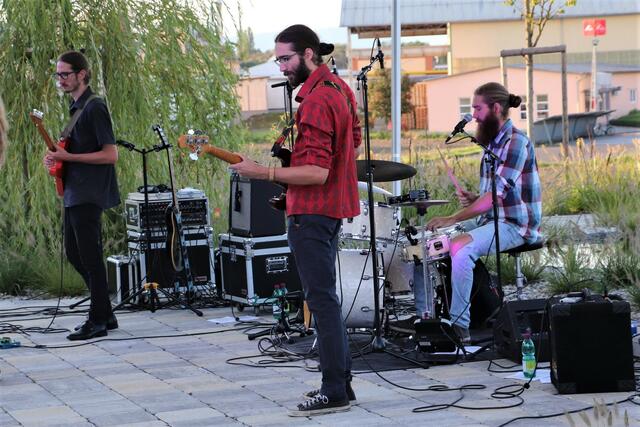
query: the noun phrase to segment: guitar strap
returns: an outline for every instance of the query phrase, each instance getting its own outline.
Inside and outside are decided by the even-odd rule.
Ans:
[[[93,93],[86,101],[82,107],[77,109],[74,113],[70,120],[62,132],[61,137],[67,139],[75,126],[77,122],[85,107],[91,102],[95,99],[99,98],[99,96]]]
[[[349,98],[338,84],[334,82],[329,80],[321,81],[321,85],[327,87],[331,87],[339,91],[344,97],[346,101],[350,111],[353,116],[354,112],[353,106]]]

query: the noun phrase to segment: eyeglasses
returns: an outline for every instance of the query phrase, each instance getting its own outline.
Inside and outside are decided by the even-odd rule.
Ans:
[[[55,78],[59,78],[62,80],[67,80],[68,76],[72,74],[77,74],[77,72],[76,71],[73,71],[69,72],[56,72],[52,74],[52,76],[55,80]]]
[[[289,55],[284,55],[275,58],[274,62],[279,65],[287,63],[291,58],[297,55],[297,53],[294,53]]]

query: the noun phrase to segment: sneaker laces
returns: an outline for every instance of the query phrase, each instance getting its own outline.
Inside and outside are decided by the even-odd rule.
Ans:
[[[329,401],[328,397],[322,394],[318,393],[313,397],[311,399],[307,400],[301,404],[300,405],[301,409],[307,409],[319,403],[327,404],[330,402]]]

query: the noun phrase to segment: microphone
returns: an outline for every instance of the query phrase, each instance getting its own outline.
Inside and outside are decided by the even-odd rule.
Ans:
[[[338,71],[336,65],[334,57],[332,55],[331,59],[332,67],[332,72],[334,75],[338,75]]]
[[[449,141],[453,136],[463,131],[464,128],[468,122],[472,121],[473,118],[471,114],[467,113],[460,122],[457,123],[453,130],[447,137],[445,141],[445,143]]]
[[[135,149],[135,145],[134,144],[124,140],[116,140],[116,144],[119,145],[120,145],[131,151]]]
[[[380,69],[384,69],[384,55],[381,48],[381,43],[379,38],[378,37],[377,42],[378,51],[377,55],[379,59],[380,65]]]
[[[288,81],[285,80],[285,81],[278,83],[273,84],[272,83],[271,88],[275,88],[285,86],[288,84]]]

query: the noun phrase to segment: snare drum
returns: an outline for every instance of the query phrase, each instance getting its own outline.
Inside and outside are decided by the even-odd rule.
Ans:
[[[377,239],[388,240],[394,240],[398,230],[398,208],[392,207],[375,202],[374,209],[376,236]],[[360,200],[360,214],[356,217],[343,220],[341,234],[341,238],[346,239],[367,240],[371,237],[370,225],[369,206],[368,201]]]
[[[450,257],[450,240],[464,231],[460,224],[456,224],[452,226],[440,229],[426,236],[424,244],[424,252],[427,262],[431,262]]]

